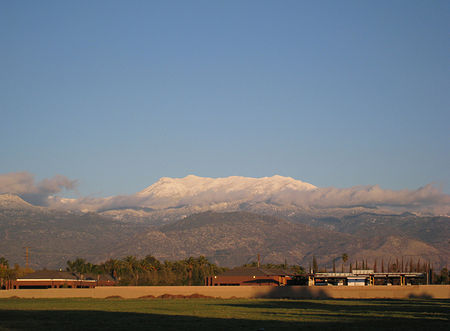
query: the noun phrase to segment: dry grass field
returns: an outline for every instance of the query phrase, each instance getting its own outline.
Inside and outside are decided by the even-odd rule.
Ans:
[[[125,299],[118,298],[100,299],[83,298],[73,299],[27,299],[9,298],[0,300],[0,330],[92,330],[105,329],[128,330],[254,330],[339,329],[346,330],[350,329],[373,330],[387,329],[398,330],[430,330],[449,329],[450,300],[427,300],[423,299],[403,300],[286,300],[252,299]]]

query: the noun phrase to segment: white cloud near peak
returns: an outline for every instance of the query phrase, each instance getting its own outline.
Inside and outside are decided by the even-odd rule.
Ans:
[[[76,186],[76,181],[68,179],[67,177],[60,175],[55,175],[54,177],[45,179],[39,182],[36,182],[34,176],[28,172],[15,172],[3,174],[0,174],[0,193],[7,193],[19,195],[21,197],[25,200],[33,204],[40,205],[46,205],[48,197],[58,193],[64,190],[73,190]]]

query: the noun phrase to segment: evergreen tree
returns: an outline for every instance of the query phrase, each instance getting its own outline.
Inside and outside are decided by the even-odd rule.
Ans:
[[[316,259],[315,255],[314,257],[313,255],[313,272],[316,273],[318,272],[318,265]]]

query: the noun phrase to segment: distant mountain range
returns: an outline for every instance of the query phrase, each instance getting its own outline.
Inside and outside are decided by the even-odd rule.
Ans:
[[[396,214],[408,212],[424,216],[450,215],[450,196],[430,185],[414,190],[395,191],[382,189],[378,186],[358,186],[345,189],[332,188],[322,188],[288,177],[277,176],[260,178],[252,178],[236,176],[224,178],[207,178],[190,175],[184,178],[162,178],[154,184],[135,194],[102,198],[86,198],[72,199],[50,196],[47,200],[47,206],[58,209],[96,212],[121,221],[150,223],[158,225],[166,221],[172,221],[196,213],[208,211],[224,212],[237,211],[246,211],[292,218],[293,215],[320,217],[328,216],[333,217],[368,212],[382,214]]]
[[[348,254],[351,261],[366,259],[371,263],[375,260],[402,258],[433,262],[436,267],[445,266],[449,261],[450,218],[445,216],[419,216],[409,213],[394,214],[364,207],[317,209],[303,209],[290,205],[278,205],[266,199],[263,186],[271,180],[262,182],[262,191],[252,187],[261,197],[261,201],[245,202],[245,193],[239,201],[230,201],[226,208],[218,208],[213,202],[223,201],[220,192],[201,207],[186,204],[184,186],[178,186],[178,197],[171,189],[164,194],[153,188],[139,193],[146,198],[155,199],[157,193],[168,202],[174,194],[177,207],[167,202],[165,207],[141,207],[103,210],[98,212],[74,210],[64,210],[32,205],[11,194],[0,195],[0,254],[12,262],[24,265],[24,247],[29,247],[29,259],[31,268],[64,268],[67,260],[82,257],[96,264],[111,257],[118,258],[130,255],[144,256],[150,254],[160,259],[174,260],[192,256],[204,255],[212,261],[224,266],[238,265],[256,260],[256,255],[260,254],[264,263],[280,263],[299,264],[307,267],[314,255],[321,266],[330,268],[334,259],[340,267],[339,257],[344,253]],[[193,189],[189,195],[201,202],[202,190]],[[203,188],[210,192],[214,189],[214,181],[205,181]],[[303,184],[301,190],[315,190],[311,184]],[[220,211],[204,211],[211,205]],[[298,184],[285,179],[286,186]],[[283,182],[278,178],[272,179],[277,184]],[[243,192],[249,189],[242,185]],[[162,179],[160,185],[165,186]]]

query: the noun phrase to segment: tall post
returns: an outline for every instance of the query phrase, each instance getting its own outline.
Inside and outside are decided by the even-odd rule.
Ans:
[[[24,247],[25,249],[25,253],[26,265],[26,269],[28,269],[29,263],[29,253],[28,251],[29,247],[28,246]]]

